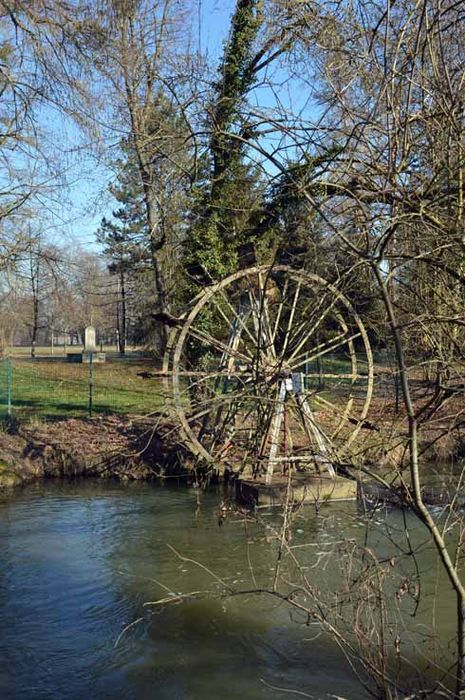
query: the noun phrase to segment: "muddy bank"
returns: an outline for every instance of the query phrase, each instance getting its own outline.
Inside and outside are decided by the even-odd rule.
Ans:
[[[48,423],[27,423],[2,427],[0,431],[0,489],[17,486],[40,478],[89,476],[123,481],[138,480],[150,481],[161,478],[182,477],[193,477],[195,460],[182,441],[174,424],[168,421],[165,414],[148,418],[111,416],[102,416],[91,419],[71,419]],[[412,500],[407,490],[398,487],[384,488],[366,474],[360,475],[355,467],[351,475],[358,483],[358,498],[368,506],[411,506]],[[432,485],[426,473],[423,494],[426,504],[443,506],[451,503],[460,508],[465,508],[465,497],[457,498],[456,480],[452,475],[439,485]],[[386,472],[386,464],[380,459],[371,461],[371,469],[382,472]],[[403,454],[398,456],[395,472],[400,468],[405,457],[405,446],[399,446]],[[195,471],[196,478],[201,479],[203,473]],[[403,476],[408,479],[408,470]]]
[[[70,419],[47,424],[25,424],[4,428],[0,433],[0,488],[15,486],[43,477],[95,476],[123,480],[149,480],[161,477],[186,475],[190,457],[179,440],[173,426],[168,423],[155,420],[109,416],[92,419]]]

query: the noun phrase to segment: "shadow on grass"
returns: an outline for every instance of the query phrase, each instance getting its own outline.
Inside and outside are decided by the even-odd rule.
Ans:
[[[89,417],[89,406],[87,402],[76,403],[64,402],[48,402],[47,406],[37,400],[19,400],[14,402],[12,409],[12,416],[20,419],[31,420],[35,419],[47,421],[55,421],[63,419],[76,418],[85,418]],[[103,415],[107,416],[112,415],[122,416],[128,414],[146,414],[156,409],[155,405],[149,409],[142,409],[137,404],[133,404],[124,406],[118,406],[97,402],[92,405],[92,416]],[[0,406],[0,419],[7,419],[7,414],[6,407]]]
[[[12,407],[12,414],[19,418],[34,419],[32,418],[43,419],[48,419],[52,417],[55,419],[74,417],[84,417],[88,412],[88,404],[84,402],[78,403],[60,403],[48,402],[46,406],[39,400],[15,400]]]

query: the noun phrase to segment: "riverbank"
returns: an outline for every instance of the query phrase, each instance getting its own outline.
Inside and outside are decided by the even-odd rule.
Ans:
[[[192,477],[195,459],[182,439],[174,422],[168,419],[165,412],[148,416],[113,415],[97,416],[93,418],[69,418],[57,421],[21,421],[4,424],[0,432],[0,489],[10,488],[43,478],[56,477],[94,477],[123,481],[150,481],[169,478]],[[396,506],[409,503],[406,440],[398,439],[405,431],[405,418],[398,416],[396,430],[392,430],[394,418],[384,405],[384,423],[378,410],[377,430],[364,430],[360,453],[354,457],[354,465],[361,459],[366,468],[362,474],[357,468],[350,469],[350,477],[359,483],[358,496],[368,503],[382,503]],[[440,414],[440,419],[423,434],[423,445],[429,446],[424,468],[424,480],[425,502],[432,504],[445,505],[453,500],[457,482],[456,465],[461,465],[463,460],[463,426],[460,422],[453,430],[446,430],[447,422]],[[366,469],[385,478],[392,487],[384,489],[374,477],[370,478]],[[429,465],[442,465],[440,478]],[[396,479],[402,471],[402,484],[407,485],[407,492]]]
[[[29,423],[6,426],[0,433],[0,488],[17,486],[44,477],[64,477],[87,476],[118,479],[122,481],[135,480],[151,480],[156,478],[186,474],[190,456],[178,438],[174,426],[164,420],[111,416],[104,416],[91,419],[76,418],[48,423]]]

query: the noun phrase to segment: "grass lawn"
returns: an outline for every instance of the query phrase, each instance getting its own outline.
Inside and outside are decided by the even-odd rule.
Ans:
[[[32,360],[14,358],[12,362],[13,367],[12,390],[12,415],[22,419],[32,419],[36,418],[50,420],[68,417],[84,417],[88,415],[89,403],[89,365],[56,360]],[[93,414],[146,414],[161,408],[163,404],[161,379],[156,378],[142,379],[137,373],[143,371],[153,371],[153,364],[149,361],[126,362],[122,360],[110,360],[103,364],[93,364]],[[6,370],[0,366],[0,415],[6,414]]]
[[[24,355],[11,358],[13,370],[12,385],[12,415],[20,419],[54,420],[69,417],[86,417],[89,412],[89,365],[69,362],[59,357],[39,357],[33,360]],[[93,365],[93,414],[137,414],[144,415],[161,409],[164,405],[162,379],[155,377],[145,379],[137,375],[142,371],[154,372],[154,362],[133,353],[126,359],[108,358],[106,363]],[[350,371],[350,364],[346,358],[326,356],[322,365],[322,372],[327,375],[324,380],[323,395],[344,392],[344,387],[352,384],[351,379],[337,376]],[[0,419],[7,414],[7,381],[6,364],[0,361]],[[312,363],[307,367],[310,375],[305,383],[310,391],[318,386],[318,373],[316,363]],[[362,379],[357,382],[363,391],[367,381]],[[358,370],[363,373],[365,368],[361,365]]]

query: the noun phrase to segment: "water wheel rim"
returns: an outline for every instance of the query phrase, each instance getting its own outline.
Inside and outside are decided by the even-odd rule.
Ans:
[[[361,340],[366,359],[366,384],[363,403],[357,419],[346,440],[346,447],[350,447],[356,438],[367,416],[373,392],[374,376],[373,359],[368,334],[360,317],[347,297],[333,284],[318,275],[302,270],[298,270],[286,265],[263,265],[248,268],[235,272],[204,290],[194,299],[192,309],[186,314],[183,326],[174,332],[170,341],[171,345],[170,350],[165,356],[165,370],[170,377],[173,406],[184,438],[194,453],[209,463],[219,460],[201,442],[191,424],[192,422],[186,414],[181,387],[181,380],[183,373],[181,369],[183,351],[185,344],[196,318],[216,295],[242,279],[264,276],[283,274],[294,280],[309,286],[316,285],[333,295],[335,304],[340,304],[350,316],[358,330],[357,335]],[[343,413],[340,419],[347,419],[350,413],[350,408]],[[350,356],[355,357],[353,348]],[[352,376],[354,376],[354,370],[352,365]]]

